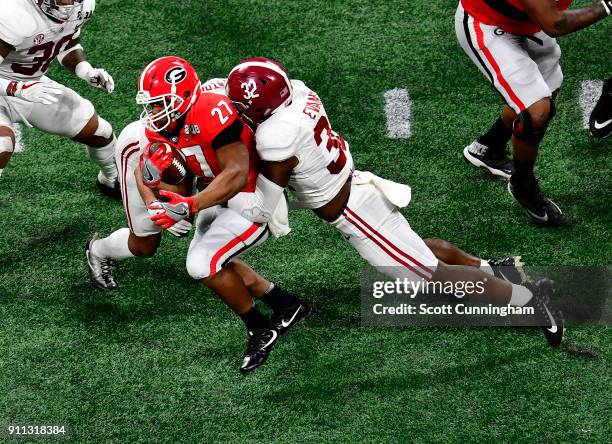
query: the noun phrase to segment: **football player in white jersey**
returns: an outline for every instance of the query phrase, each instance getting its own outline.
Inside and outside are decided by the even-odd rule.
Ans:
[[[353,172],[353,162],[347,142],[332,129],[320,98],[301,81],[289,80],[285,69],[280,63],[264,58],[254,58],[243,61],[231,70],[226,83],[227,94],[244,121],[255,130],[257,150],[262,161],[261,171],[257,183],[258,191],[242,196],[250,202],[241,202],[243,216],[259,222],[267,220],[287,186],[303,207],[311,209],[321,218],[337,228],[348,242],[373,266],[386,275],[415,280],[450,282],[484,282],[484,296],[488,302],[518,306],[533,305],[536,313],[540,314],[544,333],[550,345],[559,347],[563,334],[562,320],[557,312],[553,315],[546,304],[552,289],[549,281],[543,280],[534,283],[514,283],[492,276],[479,268],[480,260],[466,254],[449,243],[436,241],[426,244],[413,230],[398,208],[407,205],[410,199],[410,187],[377,177],[371,173]],[[436,257],[431,248],[438,249],[439,245],[444,245]]]
[[[68,137],[85,145],[91,158],[100,168],[96,183],[101,192],[115,198],[120,198],[114,156],[115,137],[111,125],[97,114],[91,102],[83,98],[75,92],[45,76],[51,62],[56,59],[69,70],[92,86],[106,89],[110,93],[114,88],[114,80],[104,69],[94,68],[86,59],[83,49],[79,42],[82,25],[91,18],[95,8],[95,0],[10,0],[2,2],[2,13],[0,17],[0,175],[8,163],[15,148],[15,134],[11,127],[13,123],[21,122],[46,132]]]

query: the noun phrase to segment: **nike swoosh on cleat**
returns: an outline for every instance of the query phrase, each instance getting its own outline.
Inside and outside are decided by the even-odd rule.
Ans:
[[[278,334],[275,330],[271,330],[273,334],[272,338],[261,348],[264,349],[266,348],[275,341],[278,335]]]
[[[300,305],[293,315],[287,322],[284,320],[281,321],[281,324],[283,328],[287,328],[292,322],[298,314],[302,305]]]
[[[548,214],[544,213],[546,214],[543,216],[539,216],[529,210],[525,208],[524,208],[527,213],[534,218],[542,222],[547,222],[548,220]]]
[[[551,323],[551,327],[547,327],[547,329],[550,333],[554,333],[553,334],[557,332],[558,328],[551,313],[546,305],[547,304],[543,304],[546,312],[549,318]]]
[[[594,124],[594,128],[599,130],[609,125],[612,121],[612,119],[610,119],[600,124],[595,119]]]

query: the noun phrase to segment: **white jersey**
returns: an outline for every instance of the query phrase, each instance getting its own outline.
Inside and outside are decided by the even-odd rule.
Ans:
[[[81,26],[90,19],[95,8],[95,0],[84,0],[80,7],[76,7],[71,18],[64,22],[56,22],[47,16],[33,0],[3,0],[2,5],[2,12],[0,16],[0,39],[15,48],[0,64],[0,77],[11,80],[23,81],[36,80],[43,76],[47,71],[51,62],[62,52],[75,45],[80,33]]]
[[[304,208],[319,208],[336,196],[349,177],[353,169],[353,163],[348,144],[342,137],[332,130],[323,105],[317,94],[300,81],[292,79],[293,99],[289,106],[279,110],[260,125],[256,131],[256,148],[262,160],[276,162],[284,161],[294,156],[298,158],[299,162],[292,172],[289,182],[289,188]]]

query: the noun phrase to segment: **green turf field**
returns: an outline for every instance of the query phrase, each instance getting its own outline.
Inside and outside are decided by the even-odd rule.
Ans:
[[[301,295],[313,305],[313,314],[276,347],[264,368],[244,378],[237,372],[246,341],[244,327],[214,294],[192,281],[183,268],[188,242],[165,235],[157,257],[123,262],[115,271],[121,288],[110,296],[90,289],[82,249],[95,230],[105,235],[126,224],[122,206],[94,192],[96,167],[76,143],[29,129],[24,130],[25,153],[16,155],[0,180],[0,423],[68,423],[77,442],[454,442],[611,442],[612,344],[608,327],[585,327],[570,329],[567,339],[596,351],[597,358],[579,358],[548,348],[541,334],[528,330],[437,328],[360,328],[359,278],[362,261],[334,230],[306,211],[291,213],[292,233],[247,255],[246,260],[266,277]],[[302,79],[321,95],[334,128],[348,140],[358,167],[413,186],[413,201],[404,213],[421,237],[442,237],[485,258],[519,253],[531,265],[609,265],[612,261],[611,167],[610,142],[595,142],[581,127],[582,114],[577,101],[582,80],[607,78],[612,70],[609,41],[612,28],[610,18],[577,34],[561,38],[565,82],[557,102],[558,113],[543,144],[537,171],[544,189],[573,220],[569,226],[546,230],[531,225],[500,183],[463,163],[461,149],[492,123],[499,111],[499,99],[456,42],[453,23],[457,0],[370,1],[293,1],[100,0],[92,21],[84,29],[82,42],[94,65],[107,68],[118,85],[112,96],[89,87],[54,64],[49,75],[89,98],[118,131],[141,113],[133,100],[138,73],[152,58],[173,53],[192,61],[202,78],[223,77],[242,57],[267,56],[283,61],[292,77]],[[408,88],[412,102],[412,138],[392,141],[386,135],[383,92],[395,88]]]

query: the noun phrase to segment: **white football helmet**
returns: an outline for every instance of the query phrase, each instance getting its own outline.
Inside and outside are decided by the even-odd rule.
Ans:
[[[35,0],[35,2],[45,14],[54,19],[63,22],[68,20],[72,16],[74,9],[82,4],[83,0]]]

